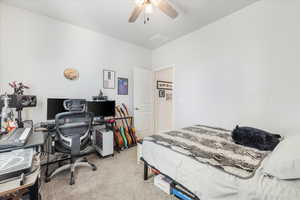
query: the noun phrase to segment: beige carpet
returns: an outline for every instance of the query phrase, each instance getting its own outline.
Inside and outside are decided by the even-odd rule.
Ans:
[[[153,185],[153,179],[149,179],[147,182],[143,181],[143,165],[137,165],[136,158],[136,147],[122,152],[120,154],[116,153],[114,157],[104,159],[100,159],[95,155],[89,156],[89,160],[95,164],[98,168],[98,171],[93,171],[88,168],[79,168],[76,172],[75,185],[71,186],[69,184],[69,173],[66,171],[58,175],[48,183],[42,183],[42,192],[43,200],[119,200],[169,200],[173,198],[166,194]]]

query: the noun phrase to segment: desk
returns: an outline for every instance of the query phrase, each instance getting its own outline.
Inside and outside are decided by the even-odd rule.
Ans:
[[[29,194],[32,200],[40,200],[39,189],[40,169],[39,157],[37,157],[35,163],[34,161],[33,167],[35,167],[35,171],[31,174],[27,176],[26,175],[25,181],[23,185],[20,185],[20,180],[18,179],[14,179],[10,181],[0,184],[0,197],[8,197],[12,194],[18,194],[16,193],[23,191],[21,190],[27,189],[29,190]]]
[[[3,182],[0,186],[0,197],[9,197],[10,194],[18,193],[23,190],[27,188],[29,192],[31,199],[38,200],[40,199],[39,190],[39,183],[41,167],[40,164],[40,147],[44,144],[46,139],[47,133],[39,132],[34,132],[34,133],[30,135],[26,144],[22,147],[13,148],[5,149],[0,150],[0,154],[1,153],[14,150],[28,148],[35,148],[37,153],[33,158],[32,173],[26,176],[23,185],[20,184],[20,179],[17,179],[17,178],[5,181],[1,181]]]
[[[34,133],[30,135],[25,145],[21,147],[17,147],[5,149],[0,149],[0,153],[14,150],[27,148],[31,148],[33,147],[38,148],[44,144],[47,136],[47,133],[43,132],[32,132]]]

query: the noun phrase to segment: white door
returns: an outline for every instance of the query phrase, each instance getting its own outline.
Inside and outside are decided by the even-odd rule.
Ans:
[[[135,68],[133,76],[134,80],[134,85],[133,83],[134,91],[134,115],[135,125],[136,131],[138,136],[142,138],[149,135],[153,134],[154,125],[153,114],[153,106],[154,102],[153,91],[153,71],[139,68]]]

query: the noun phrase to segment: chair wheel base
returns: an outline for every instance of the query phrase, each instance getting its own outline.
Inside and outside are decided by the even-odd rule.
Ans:
[[[70,184],[69,182],[70,185],[74,185],[75,184],[75,180],[73,172],[71,172]]]
[[[51,178],[50,177],[46,177],[45,180],[46,184],[47,183],[51,181]]]
[[[93,164],[91,164],[93,172],[94,171],[98,170],[97,169],[97,167]]]
[[[73,179],[71,179],[69,185],[74,185],[75,184],[75,180]]]

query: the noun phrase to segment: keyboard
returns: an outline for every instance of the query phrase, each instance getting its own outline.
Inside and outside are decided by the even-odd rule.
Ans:
[[[56,125],[55,120],[50,120],[46,122],[41,122],[40,125],[41,128],[45,128],[49,130],[55,129]]]
[[[0,149],[5,149],[10,148],[21,147],[25,145],[27,141],[27,140],[32,133],[32,128],[17,128],[15,129],[6,135],[2,136],[0,142]]]

